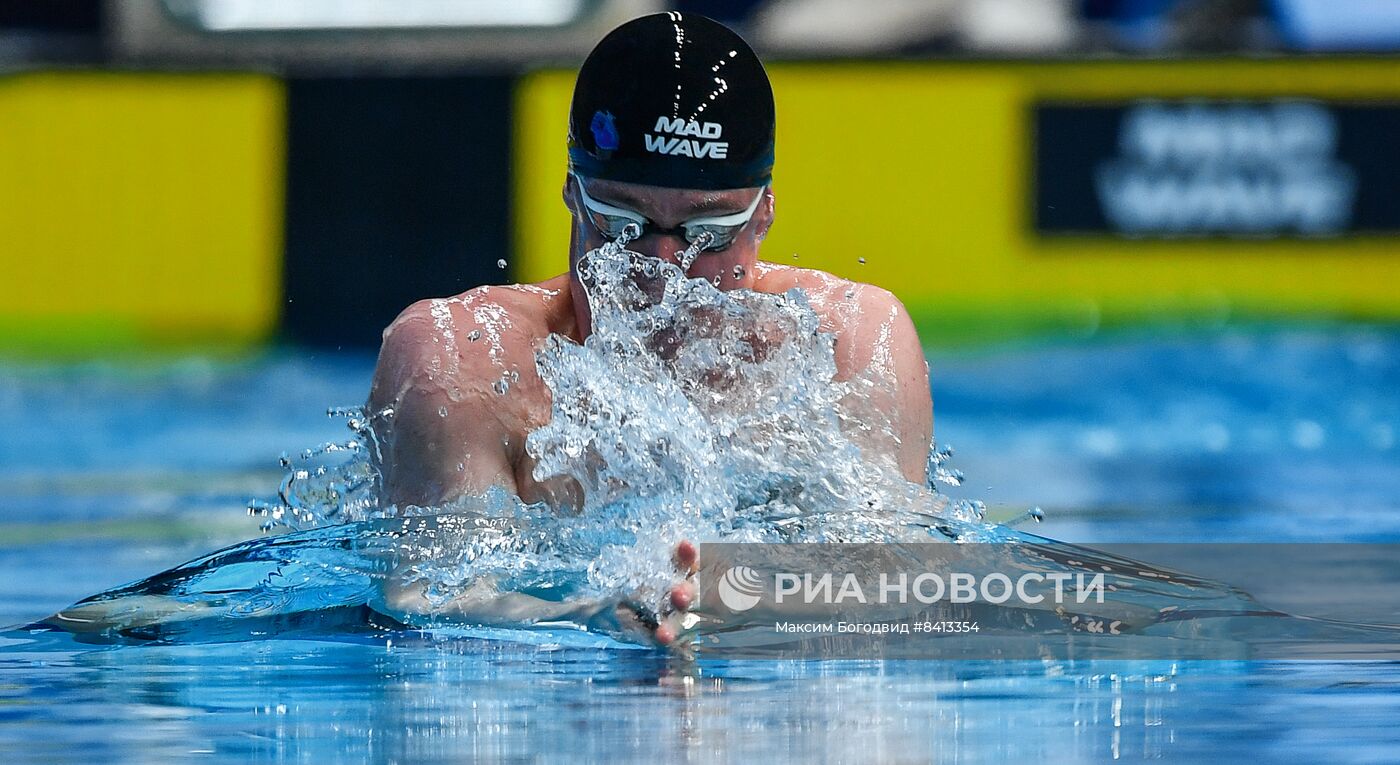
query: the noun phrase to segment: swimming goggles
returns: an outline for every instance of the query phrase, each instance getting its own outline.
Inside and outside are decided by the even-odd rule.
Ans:
[[[581,200],[594,227],[608,240],[618,240],[627,224],[636,224],[642,231],[642,235],[652,234],[680,236],[691,245],[697,244],[708,233],[708,241],[704,242],[702,251],[721,251],[731,246],[738,234],[751,220],[767,189],[766,185],[744,211],[722,216],[694,218],[672,228],[662,229],[637,212],[600,202],[588,196],[581,178],[577,174],[571,173],[576,183]]]

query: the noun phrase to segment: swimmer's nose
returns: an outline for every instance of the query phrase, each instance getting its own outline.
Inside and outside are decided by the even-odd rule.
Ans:
[[[648,235],[628,245],[632,249],[641,253],[675,265],[680,265],[679,254],[687,248],[688,244],[683,238],[671,235]]]

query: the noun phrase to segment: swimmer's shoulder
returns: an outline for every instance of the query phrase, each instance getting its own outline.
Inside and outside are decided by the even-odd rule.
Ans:
[[[796,287],[807,291],[813,289],[821,289],[828,281],[840,279],[831,274],[813,269],[802,268],[759,260],[755,266],[755,274],[754,289],[761,292],[779,294]]]
[[[451,297],[422,299],[410,305],[384,330],[376,377],[403,382],[415,378],[493,381],[518,369],[520,376],[534,373],[533,356],[541,340],[561,321],[559,303],[567,301],[567,283],[554,279],[537,284],[480,286]]]
[[[400,336],[411,342],[457,342],[459,335],[470,337],[473,331],[504,340],[542,336],[556,330],[566,307],[570,309],[567,276],[532,284],[483,285],[450,297],[422,299],[405,308],[384,331],[383,338],[386,343],[393,337]]]
[[[575,336],[577,320],[574,313],[569,275],[565,273],[550,279],[535,283],[514,284],[500,288],[516,308],[516,312],[529,323],[533,334],[541,339],[549,334],[558,334],[571,337]]]
[[[889,311],[903,312],[903,305],[893,293],[881,287],[840,277],[821,270],[760,261],[756,267],[755,289],[760,292],[780,294],[796,287],[805,292],[814,311],[823,317],[824,323],[844,324],[868,315],[883,314]]]

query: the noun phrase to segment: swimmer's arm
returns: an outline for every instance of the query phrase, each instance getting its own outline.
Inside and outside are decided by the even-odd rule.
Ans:
[[[889,291],[869,285],[858,285],[851,299],[857,301],[857,310],[851,314],[859,319],[837,335],[838,379],[847,379],[856,375],[866,375],[878,383],[872,393],[872,407],[887,416],[893,440],[887,447],[907,480],[922,485],[927,482],[927,458],[933,430],[933,414],[928,367],[921,342],[909,314],[900,301]]]
[[[658,610],[635,600],[580,598],[552,601],[525,594],[500,590],[495,580],[489,577],[474,582],[446,602],[436,602],[428,597],[426,581],[410,566],[402,566],[390,574],[370,603],[371,607],[407,625],[428,626],[437,623],[513,626],[546,622],[566,622],[622,637],[678,647],[678,638],[694,623],[687,616],[698,595],[693,578],[698,571],[698,550],[692,543],[684,541],[675,546],[673,562],[678,580],[665,595]]]
[[[473,329],[463,312],[454,311],[451,342],[431,313],[430,301],[421,301],[408,308],[385,332],[369,398],[370,413],[392,410],[391,415],[372,418],[380,447],[378,465],[382,479],[382,500],[393,505],[437,506],[462,496],[478,495],[495,485],[517,494],[511,461],[505,445],[506,432],[499,416],[498,398],[488,386],[500,376],[482,346],[459,341]]]
[[[554,621],[573,621],[580,624],[588,622],[592,616],[610,604],[588,599],[551,601],[516,592],[502,592],[492,577],[475,581],[459,594],[445,602],[434,602],[427,595],[427,582],[406,566],[393,572],[373,598],[371,605],[378,611],[410,625],[450,622],[495,626],[512,626]]]
[[[907,479],[921,485],[927,484],[928,456],[933,434],[933,407],[928,364],[920,338],[907,311],[899,300],[889,295],[888,307],[891,318],[893,358],[896,378],[899,384],[896,411],[896,432],[900,440],[899,451],[899,463]]]

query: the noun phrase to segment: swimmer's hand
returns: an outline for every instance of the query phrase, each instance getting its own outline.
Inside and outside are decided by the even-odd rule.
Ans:
[[[698,569],[698,551],[694,544],[687,540],[677,544],[672,559],[677,573],[682,579],[669,589],[659,611],[650,608],[636,601],[625,601],[617,606],[617,619],[628,631],[650,637],[656,644],[676,650],[683,650],[689,642],[689,629],[694,625],[694,618],[689,612],[696,599],[696,589],[693,579]]]
[[[607,603],[587,599],[550,601],[519,593],[501,591],[493,579],[479,580],[446,603],[434,603],[426,595],[427,583],[406,566],[391,574],[368,604],[371,608],[412,626],[429,626],[435,623],[463,622],[497,626],[507,626],[556,621],[567,621],[643,642],[651,641],[663,647],[682,649],[688,641],[687,632],[696,622],[690,611],[697,597],[693,579],[698,569],[698,551],[694,544],[683,540],[673,551],[673,564],[680,579],[666,594],[659,608],[653,608],[637,600]]]

